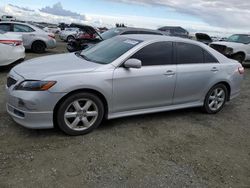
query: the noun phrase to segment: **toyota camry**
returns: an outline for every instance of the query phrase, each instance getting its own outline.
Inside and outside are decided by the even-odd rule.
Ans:
[[[81,52],[48,56],[29,60],[13,68],[8,75],[6,88],[7,96],[7,111],[17,123],[29,128],[40,129],[53,128],[56,124],[63,131],[70,135],[78,135],[88,133],[99,126],[103,119],[112,119],[127,116],[151,113],[194,107],[200,107],[209,114],[214,114],[220,111],[227,102],[239,95],[244,69],[241,64],[228,58],[206,45],[192,40],[172,37],[152,35],[128,35],[111,38]]]

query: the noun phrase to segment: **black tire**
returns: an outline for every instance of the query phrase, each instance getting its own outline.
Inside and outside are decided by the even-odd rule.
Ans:
[[[229,94],[227,87],[223,84],[218,84],[214,86],[209,90],[209,91],[206,96],[204,102],[203,111],[209,114],[215,114],[222,110],[228,98],[228,92]],[[224,99],[222,103],[222,101],[218,102],[220,100],[222,100],[222,96],[221,98],[217,96],[214,100],[214,101],[217,101],[217,105],[220,104],[217,110],[215,107],[211,106],[213,101],[210,97],[212,97],[216,89],[219,89],[216,91],[223,91],[224,93]],[[216,106],[216,102],[215,103]]]
[[[86,134],[92,131],[100,125],[103,119],[104,115],[104,107],[102,102],[99,97],[94,94],[85,92],[79,92],[81,93],[76,93],[71,95],[64,100],[60,105],[56,113],[56,120],[59,128],[64,132],[69,135],[74,136]],[[95,110],[98,114],[94,117],[89,117],[81,115],[78,114],[79,113],[81,113],[75,109],[74,110],[75,106],[72,103],[76,101],[79,102],[80,105],[83,109],[87,103],[87,101],[89,101],[93,102],[93,106],[95,103]],[[92,122],[91,126],[85,128],[85,124],[81,118],[91,118],[89,119],[94,118],[95,121]],[[71,117],[66,120],[66,112],[73,113],[77,113],[77,114],[79,115],[75,117]],[[75,128],[70,127],[70,123],[74,124],[73,123],[76,119],[77,118],[81,119],[77,121],[80,121]],[[91,106],[87,109],[92,108],[92,112],[94,107]],[[88,113],[88,110],[86,110],[85,113]],[[67,111],[71,109],[71,112]],[[80,103],[83,102],[82,104]]]
[[[40,41],[35,41],[34,43],[33,41],[32,47],[32,51],[36,53],[44,53],[46,48],[46,44],[44,42]]]
[[[70,34],[67,38],[67,42],[69,42],[71,40],[75,40],[75,37],[71,35]]]
[[[244,54],[239,53],[234,55],[233,54],[232,58],[242,64],[244,60],[245,59]]]

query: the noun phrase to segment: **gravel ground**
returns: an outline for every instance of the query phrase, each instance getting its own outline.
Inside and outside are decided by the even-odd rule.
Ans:
[[[215,115],[204,114],[198,109],[191,109],[118,119],[104,122],[97,130],[85,136],[71,137],[67,136],[57,129],[47,130],[30,130],[17,125],[7,114],[5,110],[5,101],[4,86],[7,74],[10,68],[0,68],[0,187],[110,187],[214,187],[250,187],[250,99],[250,70],[246,69],[245,78],[240,96],[226,105],[223,111]],[[47,51],[45,55],[65,52],[65,44],[59,41],[57,49]],[[27,51],[27,59],[39,56]]]

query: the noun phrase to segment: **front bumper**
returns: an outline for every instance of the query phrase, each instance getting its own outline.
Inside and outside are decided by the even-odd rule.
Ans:
[[[13,76],[14,71],[11,71],[12,75],[9,75],[16,80],[18,80],[16,84],[5,88],[6,92],[7,99],[6,110],[17,123],[25,127],[35,129],[46,129],[54,127],[53,122],[53,111],[57,103],[65,94],[63,93],[54,93],[47,91],[26,91],[14,90],[13,88],[17,85],[24,80],[22,77],[16,74]]]
[[[6,108],[9,115],[11,115],[11,116],[15,122],[27,128],[36,129],[49,129],[54,127],[53,122],[53,112],[30,112],[21,110],[7,103]]]

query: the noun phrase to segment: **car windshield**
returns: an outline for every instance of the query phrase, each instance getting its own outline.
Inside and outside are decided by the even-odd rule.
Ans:
[[[87,48],[86,50],[82,51],[80,55],[85,59],[88,61],[90,61],[101,64],[108,64],[112,62],[131,49],[140,43],[142,41],[121,37],[123,38],[112,38],[104,41],[91,48]]]
[[[229,42],[234,42],[238,43],[249,44],[250,42],[250,35],[234,35],[230,36],[227,40]]]
[[[119,34],[122,30],[123,29],[113,28],[115,29],[111,29],[101,34],[102,39],[105,40],[109,39],[115,36],[119,35]]]

